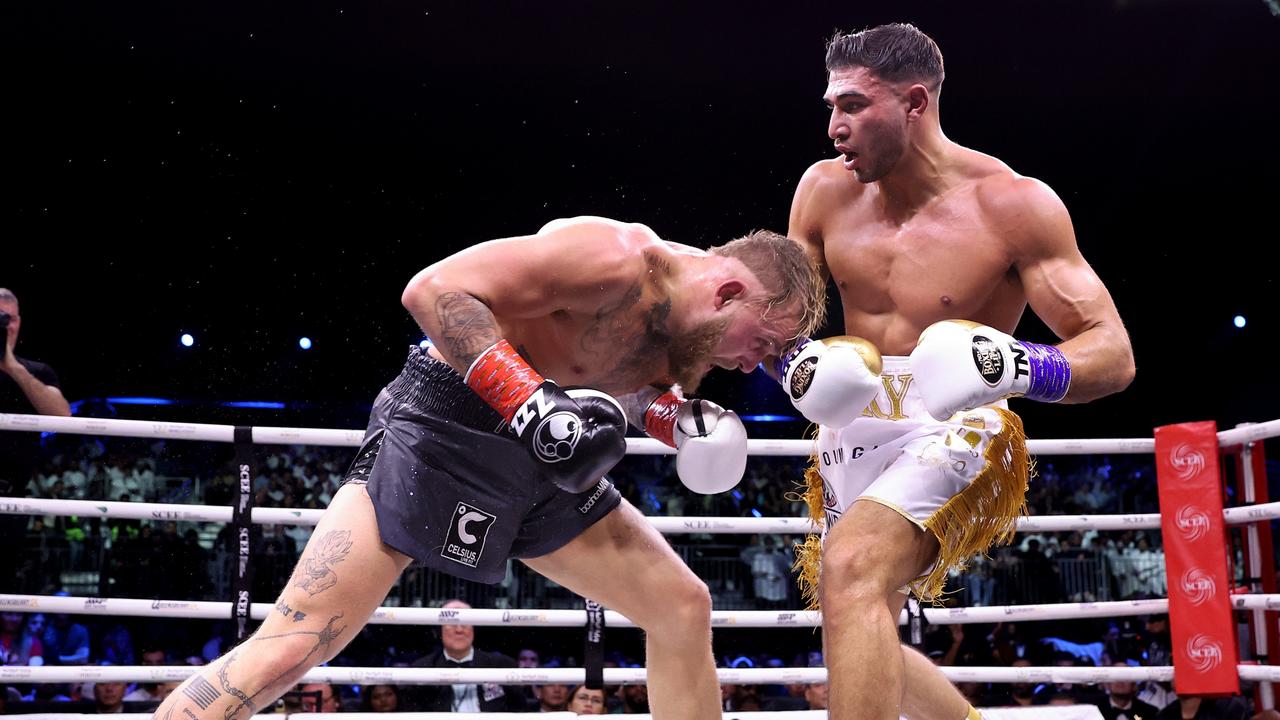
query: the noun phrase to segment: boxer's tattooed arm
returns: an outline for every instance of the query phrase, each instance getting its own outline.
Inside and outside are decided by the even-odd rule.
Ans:
[[[349,530],[331,530],[318,540],[314,548],[310,549],[309,555],[298,563],[292,578],[294,587],[302,589],[312,597],[336,585],[338,578],[332,567],[346,558],[352,547]]]
[[[436,315],[441,329],[441,343],[450,360],[456,363],[455,367],[468,368],[477,357],[500,339],[492,311],[478,299],[466,293],[446,292],[438,297],[435,304]]]
[[[260,710],[259,697],[271,690],[273,695],[261,700],[274,699],[280,689],[276,685],[290,686],[307,670],[327,658],[329,648],[335,639],[346,629],[347,625],[334,629],[335,622],[344,616],[340,613],[330,619],[324,628],[318,631],[295,631],[260,637],[255,636],[229,655],[216,674],[223,691],[240,700],[225,711],[223,720],[233,720],[245,709],[250,716]],[[258,691],[249,694],[231,683],[228,670],[238,659],[242,649],[252,643],[260,643],[295,636],[314,636],[315,642],[301,660],[265,683]]]

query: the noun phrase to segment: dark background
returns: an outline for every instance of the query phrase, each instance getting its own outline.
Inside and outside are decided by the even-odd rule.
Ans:
[[[784,231],[793,189],[806,166],[832,154],[825,130],[823,42],[834,31],[899,20],[914,22],[940,42],[948,73],[940,106],[945,134],[1054,186],[1072,212],[1082,250],[1109,286],[1132,335],[1139,367],[1136,383],[1119,396],[1076,408],[1019,404],[1033,437],[1149,436],[1153,424],[1215,418],[1223,426],[1280,417],[1280,385],[1267,341],[1277,331],[1276,241],[1280,20],[1263,0],[776,3],[344,3],[74,3],[30,0],[6,6],[3,41],[5,138],[0,283],[20,295],[24,322],[20,354],[53,364],[70,399],[136,394],[201,401],[266,400],[291,403],[284,413],[202,407],[194,417],[239,422],[358,427],[375,392],[397,372],[407,345],[421,337],[398,298],[413,272],[456,250],[489,238],[530,233],[552,218],[592,213],[647,223],[664,237],[705,247],[761,226]],[[789,409],[766,382],[722,375],[708,381],[705,393],[749,414]],[[799,435],[803,424],[758,424],[753,434]],[[1019,334],[1042,342],[1053,338],[1029,315]],[[137,418],[176,412],[149,407],[121,412]],[[196,348],[179,347],[182,331],[196,335]],[[308,353],[296,346],[301,334],[316,342]],[[1231,326],[1237,312],[1249,318],[1243,331]]]

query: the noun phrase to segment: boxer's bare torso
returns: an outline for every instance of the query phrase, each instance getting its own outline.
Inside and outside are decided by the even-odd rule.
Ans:
[[[834,279],[841,294],[846,333],[869,339],[888,355],[909,354],[922,330],[937,321],[963,317],[1012,333],[1028,303],[1019,269],[1019,260],[1027,256],[1020,242],[1027,229],[1018,216],[1022,195],[1046,191],[1037,181],[1017,176],[998,160],[968,150],[946,189],[912,212],[897,212],[882,200],[877,184],[862,184],[836,160],[821,161],[812,167],[798,189],[789,234],[803,243]]]
[[[509,251],[495,252],[502,245],[487,244],[470,258],[467,251],[450,260],[450,272],[466,279],[468,291],[440,294],[430,311],[442,326],[435,343],[455,352],[432,348],[433,357],[450,362],[485,351],[491,339],[473,333],[478,313],[491,312],[498,336],[509,341],[535,370],[563,386],[586,385],[619,396],[651,386],[667,386],[701,376],[714,366],[738,369],[738,355],[746,354],[753,342],[772,354],[782,347],[788,327],[734,324],[730,338],[741,338],[699,358],[694,367],[675,366],[681,348],[695,342],[705,327],[699,313],[702,292],[711,293],[699,261],[710,259],[706,251],[661,240],[647,226],[596,218],[557,220],[538,232],[539,243],[520,238],[496,243],[510,243]],[[555,260],[549,263],[543,253],[553,254]]]

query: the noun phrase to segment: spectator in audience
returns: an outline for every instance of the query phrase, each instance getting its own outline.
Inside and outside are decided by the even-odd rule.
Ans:
[[[1213,698],[1184,694],[1159,711],[1155,716],[1156,720],[1246,720],[1250,715],[1247,701],[1239,696],[1233,696]]]
[[[1035,686],[1030,683],[1024,682],[1010,683],[1009,690],[1009,699],[1008,706],[1028,707],[1034,705]],[[1032,664],[1030,660],[1026,658],[1017,658],[1010,663],[1010,667],[1030,667]]]
[[[68,614],[53,614],[42,643],[46,649],[45,656],[45,664],[72,665],[83,665],[88,663],[90,651],[88,630],[84,626],[72,621]],[[67,596],[68,592],[60,591],[56,595]]]
[[[93,695],[96,713],[102,714],[111,713],[120,713],[124,711],[125,682],[98,682],[93,685]]]
[[[519,651],[517,657],[517,667],[522,668],[536,668],[540,666],[540,658],[539,653],[535,650],[526,648]]]
[[[497,711],[518,712],[528,709],[524,694],[518,686],[505,686],[494,683],[447,685],[424,685],[405,690],[406,709],[429,712],[493,712]],[[470,625],[447,624],[440,628],[441,647],[413,663],[413,667],[458,667],[515,668],[515,661],[504,654],[475,649],[474,644],[474,628]],[[443,608],[470,609],[470,604],[455,599],[444,603]]]
[[[95,654],[96,659],[115,665],[135,665],[135,659],[132,638],[128,628],[121,622],[115,621],[101,637],[100,641],[96,646],[100,649]]]
[[[397,685],[366,685],[361,695],[362,699],[362,712],[397,712],[399,708],[399,697]]]
[[[48,624],[45,613],[32,613],[26,616],[26,630],[29,635],[36,640],[40,640],[43,647],[43,637]]]
[[[759,695],[759,689],[757,685],[747,685],[721,684],[723,709],[727,711],[756,712],[763,710]]]
[[[629,684],[621,686],[622,714],[645,713],[650,713],[647,691],[647,686],[643,684]]]
[[[605,698],[603,689],[589,689],[584,685],[577,685],[570,694],[570,699],[567,710],[582,715],[600,715],[605,714]]]
[[[56,373],[46,364],[18,357],[14,352],[21,326],[18,299],[10,290],[0,287],[0,413],[34,414],[60,416],[70,416],[70,407],[62,394]],[[0,496],[21,495],[38,467],[40,432],[0,432]],[[21,537],[28,523],[28,518],[20,515],[0,514],[0,537],[11,538]],[[0,552],[0,577],[14,577],[22,560],[20,553]]]
[[[336,713],[342,711],[341,701],[332,685],[328,683],[309,683],[299,685],[297,690],[299,697],[300,712],[318,713]]]
[[[1094,686],[1082,686],[1071,683],[1047,683],[1036,688],[1034,695],[1033,703],[1037,705],[1047,705],[1057,694],[1066,694],[1072,697],[1073,702],[1079,701],[1085,704],[1098,705],[1103,699],[1099,690]],[[1082,665],[1092,665],[1092,662],[1085,663],[1079,658],[1067,652],[1056,652],[1053,656],[1053,665],[1059,667],[1076,667]]]
[[[181,683],[181,681],[170,681],[158,684],[156,696],[154,702],[159,703],[166,699]]]
[[[825,683],[813,683],[806,686],[804,697],[807,704],[807,709],[812,710],[825,710],[829,708],[828,700],[828,685]]]
[[[754,581],[754,594],[764,609],[777,609],[783,607],[786,603],[791,573],[790,562],[776,549],[777,541],[770,535],[760,537],[761,549],[751,558],[750,565]]]
[[[62,416],[66,417],[71,415],[69,404],[62,393],[57,375],[49,365],[17,356],[15,350],[22,322],[17,297],[8,289],[0,288],[0,355],[0,412]],[[16,435],[31,436],[31,433],[12,433]],[[23,476],[24,485],[27,478]]]
[[[559,712],[565,710],[569,702],[569,687],[561,684],[549,684],[545,685],[534,686],[534,693],[538,701],[537,712]]]
[[[517,655],[517,667],[524,668],[536,668],[540,666],[540,658],[539,653],[535,650],[526,648],[520,650]],[[521,685],[520,689],[525,698],[527,704],[531,707],[535,705],[537,701],[532,685]]]
[[[1108,696],[1107,700],[1099,704],[1099,708],[1105,720],[1154,720],[1158,711],[1155,707],[1136,698],[1136,683],[1132,681],[1105,682],[1104,687]],[[1124,662],[1116,662],[1111,666],[1123,668],[1130,666]]]
[[[160,700],[159,683],[139,683],[135,689],[125,695],[124,700],[144,702]],[[141,651],[141,666],[163,666],[167,664],[166,652],[162,649],[154,646],[147,646]]]
[[[2,664],[11,666],[44,665],[44,650],[40,638],[31,634],[26,614],[17,612],[5,612],[0,615],[0,660]]]

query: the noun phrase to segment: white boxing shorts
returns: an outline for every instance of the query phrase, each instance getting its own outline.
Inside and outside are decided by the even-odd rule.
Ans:
[[[821,525],[823,537],[855,501],[872,501],[890,508],[921,529],[934,533],[940,544],[939,558],[932,568],[911,585],[921,598],[939,598],[949,569],[962,567],[971,557],[1011,538],[1016,518],[1025,513],[1025,497],[1030,468],[1021,420],[1002,403],[959,413],[943,423],[931,418],[914,388],[907,357],[883,357],[882,390],[858,418],[842,428],[819,427],[812,467],[805,475],[808,487],[805,496],[812,518]],[[813,536],[799,549],[797,563],[806,597],[815,600],[821,539]]]

